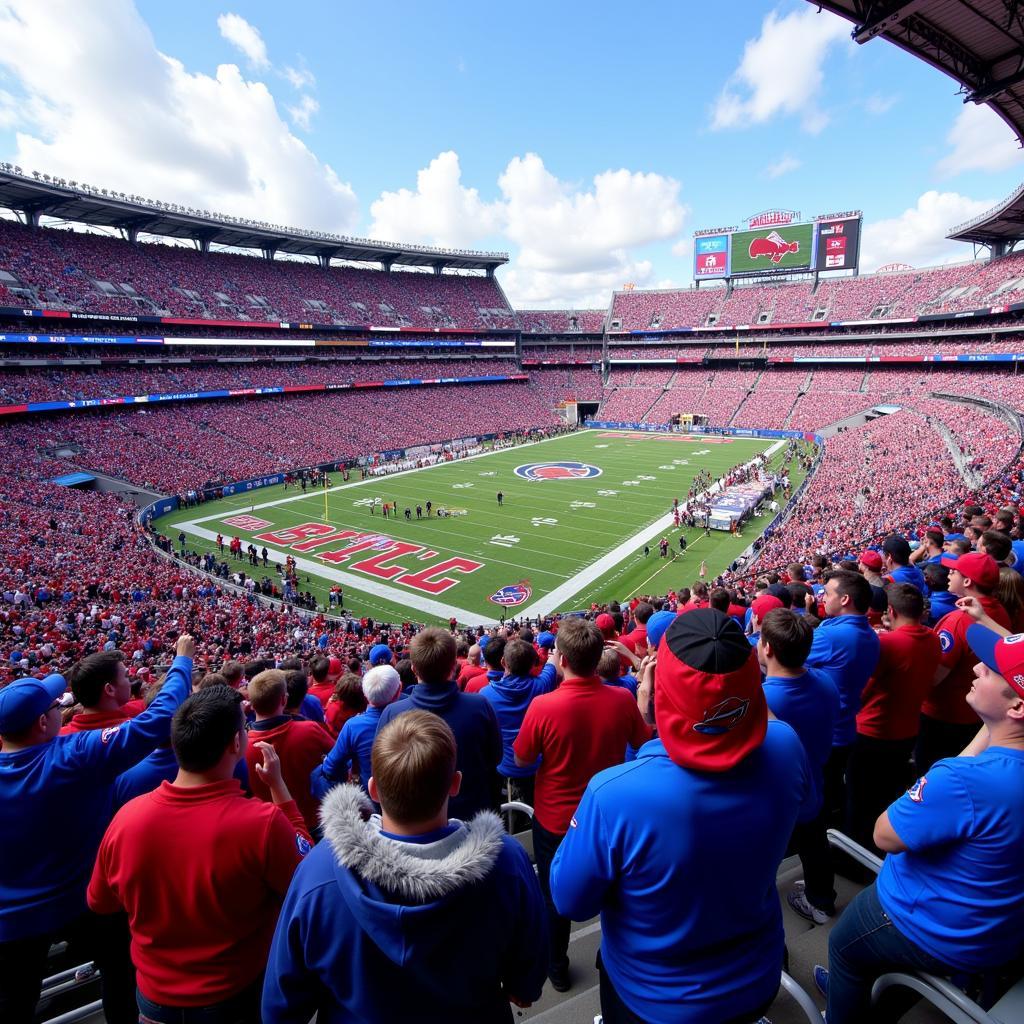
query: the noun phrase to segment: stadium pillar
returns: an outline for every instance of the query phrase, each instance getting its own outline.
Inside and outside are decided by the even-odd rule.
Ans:
[[[436,261],[432,264],[434,276],[441,276],[445,265],[445,261]]]
[[[395,261],[394,257],[390,256],[381,259],[381,265],[383,270],[387,272],[391,272]]]
[[[22,210],[26,225],[36,229],[39,225],[40,211],[38,207],[27,207]]]
[[[273,261],[276,251],[276,246],[266,246],[262,248],[262,253],[264,258],[269,261]]]

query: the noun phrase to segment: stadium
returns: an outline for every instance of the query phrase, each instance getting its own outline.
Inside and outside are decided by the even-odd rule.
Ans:
[[[691,232],[693,282],[686,286],[609,288],[601,308],[523,308],[506,294],[510,255],[284,226],[107,188],[0,161],[0,443],[8,482],[0,499],[0,1020],[72,1024],[141,1020],[881,1021],[894,993],[914,995],[901,1014],[911,1024],[1024,1021],[1024,876],[1019,845],[1014,855],[963,829],[1004,884],[993,926],[1006,955],[993,959],[984,926],[943,936],[954,949],[970,947],[982,966],[918,936],[918,962],[885,952],[857,1011],[834,995],[840,974],[830,934],[850,925],[847,907],[924,835],[893,846],[870,824],[917,777],[962,748],[983,724],[996,738],[990,710],[938,722],[948,726],[935,759],[916,746],[918,712],[931,687],[912,706],[913,732],[830,740],[818,766],[841,802],[807,820],[790,818],[768,875],[773,909],[733,932],[695,912],[662,945],[646,936],[667,978],[680,963],[700,974],[721,946],[745,964],[757,944],[783,947],[767,996],[740,1006],[749,977],[704,977],[719,1002],[680,982],[671,1004],[635,994],[645,987],[613,966],[625,945],[607,933],[622,926],[625,889],[570,894],[568,843],[551,867],[558,840],[594,815],[593,784],[560,828],[538,823],[543,775],[557,751],[538,739],[521,758],[524,703],[500,765],[501,791],[492,808],[540,872],[548,911],[585,908],[564,918],[572,974],[542,963],[536,992],[500,985],[492,995],[438,1009],[448,983],[433,951],[383,967],[357,942],[343,960],[388,990],[395,977],[410,982],[378,1006],[272,985],[287,941],[270,944],[282,900],[294,912],[300,868],[261,936],[204,948],[203,959],[258,958],[263,1011],[214,986],[177,1004],[148,990],[152,952],[139,954],[132,882],[113,876],[92,905],[112,812],[106,776],[86,801],[19,772],[24,752],[66,739],[37,724],[59,707],[64,727],[95,731],[97,745],[167,706],[162,733],[123,768],[163,748],[165,787],[187,770],[171,724],[175,665],[196,697],[230,680],[227,665],[244,664],[250,751],[274,717],[255,705],[282,669],[324,686],[318,764],[335,795],[340,781],[367,785],[369,765],[331,780],[319,763],[352,721],[379,710],[366,680],[382,664],[396,664],[405,690],[433,686],[416,660],[439,627],[458,646],[454,675],[519,677],[500,654],[526,645],[534,662],[521,676],[541,679],[588,628],[622,658],[606,681],[643,699],[660,719],[667,663],[689,613],[721,615],[764,662],[766,614],[812,619],[817,632],[846,614],[829,610],[831,582],[859,573],[872,606],[859,609],[874,633],[898,632],[899,621],[927,634],[943,657],[997,623],[1003,635],[1024,629],[1024,186],[946,235],[963,259],[916,268],[895,260],[868,273],[860,267],[869,197],[848,196],[850,209],[764,209],[733,224]],[[1024,28],[1015,4],[820,2],[820,18],[843,19],[855,42],[950,77],[969,101],[991,108],[1024,146]],[[105,921],[85,938],[64,919],[46,920],[47,878],[85,872],[90,906]],[[827,910],[802,897],[812,855],[797,839],[816,822],[835,890]],[[87,660],[120,651],[123,698],[82,699]],[[850,721],[882,682],[862,647],[853,662],[865,662],[851,712],[835,660],[836,687]],[[39,737],[15,713],[37,688],[60,675],[71,688],[35,713]],[[313,800],[300,850],[339,846]],[[853,757],[861,786],[892,793],[856,828]],[[687,733],[738,733],[730,706],[695,720]],[[955,589],[976,562],[995,563],[995,582],[975,593]],[[264,783],[264,763],[248,772],[249,804],[283,804]],[[941,870],[955,870],[939,855],[918,895],[945,901]],[[999,726],[1000,748],[1024,749],[1017,711]],[[91,817],[65,847],[64,809],[81,804]],[[534,933],[560,941],[538,892]],[[668,627],[648,659],[647,622],[667,614]],[[727,886],[710,853],[696,887]],[[464,796],[474,781],[454,722]],[[915,572],[925,603],[895,593]],[[495,895],[494,928],[515,914]],[[614,759],[592,769],[619,771],[625,732]],[[65,871],[67,848],[90,851]],[[743,917],[723,892],[722,917]],[[486,947],[488,924],[466,927]],[[39,972],[40,991],[17,981]]]

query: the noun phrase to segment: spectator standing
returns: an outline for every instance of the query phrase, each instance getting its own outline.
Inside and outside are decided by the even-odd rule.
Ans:
[[[606,686],[595,673],[605,645],[596,624],[576,617],[563,621],[556,637],[557,665],[564,679],[558,690],[535,698],[528,708],[512,751],[519,768],[532,768],[541,757],[535,780],[535,814],[532,824],[535,859],[548,913],[550,950],[549,976],[556,991],[567,991],[570,986],[568,948],[570,922],[553,904],[549,882],[551,863],[586,786],[595,773],[623,761],[627,744],[639,748],[651,735],[627,689]]]
[[[502,783],[509,782],[515,789],[514,799],[520,800],[532,806],[534,801],[534,778],[538,763],[523,768],[516,764],[513,747],[528,708],[533,699],[554,689],[557,682],[556,655],[553,649],[539,675],[531,675],[538,656],[533,645],[521,639],[513,639],[504,646],[502,661],[506,672],[501,678],[491,681],[479,693],[491,703],[501,730],[503,746],[503,757],[498,769]]]
[[[936,634],[923,624],[924,600],[921,590],[909,583],[892,583],[886,590],[888,631],[880,633],[880,650],[878,663],[862,694],[861,709],[857,716],[857,735],[847,768],[847,832],[860,843],[870,847],[875,822],[881,812],[905,790],[910,781],[910,759],[919,729],[921,703],[930,693],[941,656],[941,647]]]
[[[362,689],[367,702],[366,710],[348,720],[341,729],[337,740],[325,759],[313,769],[310,780],[310,787],[315,798],[321,801],[333,786],[347,782],[351,773],[356,777],[364,792],[368,792],[367,786],[371,773],[371,752],[379,720],[383,710],[401,696],[401,678],[396,669],[388,665],[381,665],[370,669],[362,678]]]
[[[246,799],[233,774],[247,747],[240,694],[226,687],[210,687],[191,696],[175,714],[170,738],[181,769],[174,781],[128,803],[118,812],[103,839],[89,886],[89,906],[100,915],[126,910],[131,924],[133,959],[137,967],[139,1016],[159,1024],[177,1024],[194,1008],[202,1008],[204,1020],[258,1024],[262,974],[281,903],[296,866],[311,846],[302,816],[282,779],[279,760],[270,743],[259,743],[263,758],[256,770],[274,803]]]
[[[978,727],[978,717],[965,699],[973,683],[975,659],[966,638],[967,629],[974,621],[967,612],[958,607],[940,620],[934,628],[940,642],[942,654],[934,679],[934,686],[922,705],[919,734],[914,754],[915,767],[919,775],[925,775],[934,762],[942,758],[955,756],[970,742]],[[958,598],[973,597],[988,616],[1003,628],[1010,629],[1010,619],[994,594],[999,581],[999,565],[988,555],[971,551],[956,558],[945,555],[940,563],[949,570],[949,592]]]
[[[166,740],[174,711],[190,693],[194,641],[184,633],[177,641],[175,657],[161,691],[148,710],[133,720],[100,730],[60,736],[60,700],[66,685],[63,677],[54,674],[42,680],[17,680],[0,690],[0,833],[4,837],[0,847],[0,1020],[30,1021],[41,989],[50,942],[71,935],[101,966],[107,1017],[122,1020],[124,978],[102,974],[105,965],[103,927],[86,909],[86,888],[109,814],[115,779]]]
[[[578,920],[601,914],[600,1007],[606,1024],[752,1021],[774,1001],[784,954],[784,934],[775,878],[794,824],[811,799],[811,787],[801,742],[790,726],[769,718],[755,655],[737,622],[713,609],[701,609],[676,618],[642,671],[638,702],[649,708],[652,698],[660,737],[643,745],[635,761],[599,772],[589,783],[551,868],[552,893],[558,909]]]
[[[823,824],[843,820],[846,805],[845,786],[846,766],[856,738],[856,718],[865,684],[877,665],[880,645],[878,637],[867,619],[872,593],[870,584],[863,576],[851,570],[833,570],[827,579],[822,596],[822,605],[826,618],[817,626],[806,663],[808,668],[818,669],[831,677],[839,693],[840,703],[832,738],[832,749],[825,767],[824,803],[821,812]],[[816,923],[834,914],[834,874],[824,829],[816,829],[801,850],[801,860],[813,862],[820,875],[820,903],[811,903],[806,894],[806,878],[787,897],[794,910]]]
[[[884,578],[892,582],[910,584],[925,592],[925,580],[920,568],[911,563],[911,550],[909,542],[903,537],[895,534],[887,537],[883,543],[882,550],[884,562],[885,574]]]
[[[373,744],[370,795],[380,803],[382,815],[370,817],[369,799],[354,786],[336,786],[325,799],[322,815],[326,840],[313,850],[297,872],[280,916],[268,964],[262,1004],[264,1024],[305,1024],[315,1013],[322,1024],[343,1024],[350,1021],[417,1021],[426,1024],[512,1024],[511,1002],[525,1008],[540,996],[547,961],[543,927],[543,904],[534,872],[523,849],[506,834],[496,814],[484,810],[467,823],[449,816],[448,804],[460,788],[455,735],[445,722],[423,710],[409,710],[382,727]]]
[[[378,731],[394,718],[411,710],[428,710],[445,720],[456,737],[457,751],[457,768],[462,776],[460,791],[452,796],[450,808],[453,817],[468,820],[481,810],[497,810],[500,803],[497,782],[497,769],[503,754],[501,732],[490,703],[480,695],[460,692],[453,678],[456,661],[456,645],[454,637],[443,629],[432,627],[419,632],[412,640],[409,650],[410,660],[418,681],[411,694],[385,708],[380,717]]]
[[[131,697],[131,683],[127,667],[119,650],[98,652],[84,658],[76,664],[70,675],[69,682],[76,702],[83,707],[61,730],[61,735],[111,727],[133,718],[138,712],[128,707]]]
[[[475,676],[487,674],[487,666],[482,663],[482,650],[478,644],[473,644],[469,647],[466,659],[458,674],[457,681],[460,690],[465,691],[469,683]]]
[[[262,743],[269,743],[274,749],[280,762],[281,775],[301,814],[311,835],[317,827],[318,804],[310,789],[310,775],[335,745],[326,730],[317,723],[294,718],[286,713],[287,687],[285,673],[279,670],[268,670],[256,676],[249,684],[249,700],[256,717],[250,728],[252,742],[246,746],[244,755],[253,796],[270,803],[273,795],[258,769],[262,756]]]
[[[310,672],[311,682],[309,686],[308,695],[317,699],[325,710],[330,699],[334,692],[334,685],[343,672],[343,666],[340,659],[332,659],[322,656],[315,656],[310,663]]]

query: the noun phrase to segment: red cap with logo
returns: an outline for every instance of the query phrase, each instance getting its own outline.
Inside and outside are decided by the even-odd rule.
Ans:
[[[958,570],[961,575],[987,590],[993,590],[999,583],[999,564],[990,555],[980,552],[969,552],[958,557],[942,556],[940,563],[948,568]]]
[[[1007,682],[1020,696],[1024,698],[1024,633],[1003,636],[980,624],[976,623],[968,627],[967,634],[968,644],[981,661],[990,669],[1004,678]]]

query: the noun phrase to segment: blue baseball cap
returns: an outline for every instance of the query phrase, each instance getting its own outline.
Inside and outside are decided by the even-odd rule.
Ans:
[[[377,644],[371,648],[368,659],[371,666],[392,664],[393,654],[389,646],[385,644]]]
[[[554,634],[549,631],[546,631],[539,634],[536,641],[538,646],[544,648],[549,648],[554,646],[556,641]]]
[[[646,627],[648,644],[652,649],[656,650],[663,636],[677,616],[675,611],[663,610],[653,614],[648,621]]]
[[[28,678],[16,680],[0,690],[0,735],[14,735],[28,728],[36,719],[50,708],[64,693],[67,687],[64,677],[59,674],[52,674],[42,679]]]

